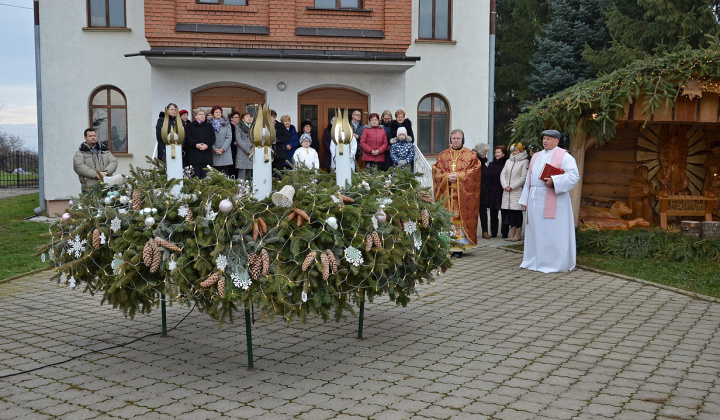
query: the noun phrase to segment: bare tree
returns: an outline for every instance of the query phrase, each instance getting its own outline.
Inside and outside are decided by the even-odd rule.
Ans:
[[[12,152],[21,151],[25,149],[23,140],[17,135],[10,134],[6,132],[0,132],[0,152],[4,152],[3,154]]]

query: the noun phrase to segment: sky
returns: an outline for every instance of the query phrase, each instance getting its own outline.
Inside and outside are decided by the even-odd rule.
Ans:
[[[33,0],[0,0],[0,37],[3,41],[0,47],[0,131],[19,136],[25,143],[26,148],[34,150],[38,149],[35,62],[33,7]]]

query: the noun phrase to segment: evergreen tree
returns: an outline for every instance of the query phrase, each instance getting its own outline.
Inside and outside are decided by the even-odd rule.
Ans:
[[[587,44],[592,48],[600,48],[608,39],[608,32],[605,26],[603,10],[609,4],[609,0],[551,0],[550,5],[550,12],[551,20],[543,29],[544,34],[536,39],[537,49],[531,62],[534,71],[529,79],[530,87],[534,93],[540,97],[545,97],[586,79],[595,76],[587,62],[583,61],[582,54]]]
[[[720,0],[614,0],[611,6],[605,11],[606,25],[610,34],[611,40],[600,48],[588,45],[582,55],[597,72],[608,73],[625,66],[633,61],[653,56],[659,56],[678,51],[705,48],[717,44],[720,33]]]
[[[532,71],[530,61],[535,51],[534,39],[541,33],[543,23],[547,23],[548,15],[548,5],[546,0],[508,0],[497,3],[496,56],[495,98],[494,125],[494,144],[503,144],[508,143],[510,138],[509,127],[513,119],[520,113],[520,109],[535,101],[535,97],[528,85],[527,80]]]

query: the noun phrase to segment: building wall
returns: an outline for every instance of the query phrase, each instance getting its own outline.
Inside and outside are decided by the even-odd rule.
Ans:
[[[43,0],[40,4],[40,55],[42,98],[42,117],[45,196],[46,201],[65,201],[80,193],[79,179],[73,170],[72,161],[75,152],[83,141],[83,130],[89,126],[88,108],[90,96],[95,89],[103,85],[111,85],[120,89],[126,96],[128,111],[128,152],[133,156],[120,156],[118,172],[128,173],[129,165],[143,165],[145,154],[150,154],[155,143],[153,131],[147,124],[150,113],[150,67],[147,61],[141,57],[127,58],[123,55],[148,48],[144,33],[143,0],[127,0],[127,26],[131,30],[83,30],[87,25],[86,1],[80,0],[62,2]]]
[[[234,6],[199,4],[194,0],[146,0],[145,5],[147,39],[152,47],[210,47],[282,49],[286,48],[365,51],[405,52],[410,42],[410,26],[404,24],[411,8],[412,0],[363,0],[363,11],[332,10],[313,10],[314,0],[282,0],[250,1],[248,6]],[[248,34],[175,32],[177,23],[195,24],[259,26],[269,28],[269,34]],[[383,31],[384,37],[332,37],[295,35],[296,27],[378,30]]]
[[[434,93],[441,95],[447,100],[451,111],[450,129],[459,128],[466,133],[466,146],[471,148],[480,143],[488,143],[488,115],[490,103],[489,98],[489,18],[490,0],[452,0],[452,42],[443,41],[431,42],[418,40],[418,18],[419,0],[414,0],[412,11],[412,33],[413,41],[406,54],[410,56],[420,56],[421,60],[406,73],[406,114],[415,124],[417,120],[417,107],[421,99],[427,94]]]

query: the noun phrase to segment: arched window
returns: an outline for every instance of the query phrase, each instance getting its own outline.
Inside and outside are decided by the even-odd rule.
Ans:
[[[128,153],[127,130],[127,111],[126,100],[123,92],[115,87],[109,86],[104,86],[95,90],[91,96],[90,103],[90,126],[96,129],[98,136],[98,141],[107,147],[111,152]]]
[[[422,153],[435,155],[447,147],[449,136],[449,107],[446,100],[442,97],[436,94],[428,94],[419,101],[417,114],[418,118],[417,144]]]

